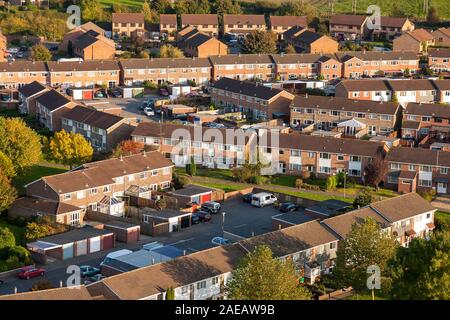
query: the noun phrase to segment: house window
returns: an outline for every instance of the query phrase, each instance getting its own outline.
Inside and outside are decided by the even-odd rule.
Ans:
[[[323,159],[330,159],[330,154],[326,153],[320,153],[320,158]]]
[[[64,201],[72,200],[71,199],[71,193],[67,193],[66,194],[65,193],[63,197]]]
[[[70,225],[75,225],[79,224],[79,221],[80,217],[79,212],[74,212],[70,214],[70,218],[69,221]]]
[[[448,168],[442,167],[440,169],[440,174],[448,174]]]
[[[313,152],[308,152],[308,157],[311,158],[315,157],[315,153]]]
[[[340,154],[338,155],[337,156],[337,160],[342,161],[344,160],[344,155]]]
[[[134,181],[134,175],[129,175],[128,177],[128,181]]]
[[[165,182],[161,183],[161,189],[166,189],[170,187],[170,182]]]
[[[419,180],[419,186],[426,187],[431,187],[431,180]]]
[[[85,192],[83,189],[82,191],[78,191],[77,194],[77,199],[81,199],[85,198]]]
[[[359,170],[358,170],[353,169],[349,170],[349,175],[352,176],[359,176],[361,175],[361,171]]]
[[[299,157],[301,156],[301,152],[298,150],[291,150],[291,156],[295,157]]]
[[[90,189],[90,195],[93,195],[97,194],[97,188],[94,188]]]
[[[330,247],[329,245],[330,249],[335,249],[336,247],[336,242],[334,242],[330,243]]]
[[[143,215],[143,222],[145,223],[149,223],[150,217],[149,215]]]
[[[181,289],[181,293],[184,294],[186,294],[188,291],[188,286],[183,286]]]
[[[139,175],[140,179],[143,180],[141,179],[146,179],[147,177],[147,173],[145,172],[141,172]]]
[[[152,170],[151,173],[152,176],[157,176],[158,174],[158,170]]]
[[[331,168],[329,167],[324,167],[320,166],[319,168],[319,172],[322,173],[329,173],[331,172]]]
[[[350,161],[355,162],[360,162],[361,160],[362,159],[358,156],[350,156]]]
[[[167,175],[171,173],[171,168],[169,167],[165,168],[163,168],[163,175]]]
[[[412,164],[408,165],[408,170],[411,171],[416,171],[416,166],[414,165],[410,165]]]
[[[197,285],[197,290],[198,290],[206,288],[206,281],[200,281],[202,282],[198,282]]]
[[[110,192],[110,186],[108,185],[103,187],[103,192],[105,193],[106,192]]]
[[[431,172],[431,167],[429,166],[420,166],[420,171],[425,172]]]
[[[218,284],[219,280],[219,277],[215,277],[213,278],[212,279],[212,284],[214,285]]]
[[[390,166],[391,169],[395,170],[399,170],[400,168],[400,164],[398,163],[391,163]]]
[[[431,218],[431,214],[429,213],[426,214],[426,219],[430,219]]]

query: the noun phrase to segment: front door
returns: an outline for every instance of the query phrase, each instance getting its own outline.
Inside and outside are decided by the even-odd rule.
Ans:
[[[438,182],[437,185],[437,193],[447,193],[447,183],[442,182]]]

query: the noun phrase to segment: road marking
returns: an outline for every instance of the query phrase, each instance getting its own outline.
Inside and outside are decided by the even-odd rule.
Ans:
[[[247,224],[240,224],[242,225],[234,226],[232,227],[234,228],[241,228],[245,226],[247,226]]]
[[[181,243],[187,242],[195,239],[193,238],[190,238],[186,239],[180,240],[174,243],[170,244],[167,245],[175,245]]]
[[[199,250],[194,249],[190,247],[189,247],[186,249],[194,252],[198,252]]]

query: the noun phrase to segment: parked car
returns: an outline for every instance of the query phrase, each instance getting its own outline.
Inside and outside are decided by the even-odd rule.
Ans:
[[[191,223],[194,224],[198,224],[200,223],[200,219],[198,215],[194,214],[191,216]]]
[[[17,58],[24,58],[24,53],[22,52],[18,52],[16,55]]]
[[[143,112],[144,112],[145,115],[150,116],[154,116],[155,114],[154,110],[152,108],[146,107]]]
[[[292,212],[298,210],[299,206],[296,204],[289,202],[285,202],[280,205],[279,210],[284,213],[288,212]]]
[[[105,98],[105,95],[103,91],[100,90],[96,92],[95,95],[96,98]]]
[[[160,88],[159,90],[159,94],[162,96],[169,96],[169,94],[168,90],[164,88]]]
[[[42,268],[37,268],[33,266],[28,266],[30,267],[25,267],[20,269],[17,274],[17,276],[21,279],[28,279],[40,276],[42,276],[45,274],[46,270]]]
[[[254,206],[260,207],[261,208],[268,205],[274,204],[277,200],[277,198],[272,194],[264,192],[262,192],[260,193],[254,194],[252,197],[251,204]]]
[[[80,273],[82,277],[91,277],[96,275],[100,273],[100,269],[86,265],[82,265],[84,266],[80,266]]]
[[[85,280],[84,283],[85,285],[100,281],[101,280],[105,277],[100,274],[96,274],[96,275],[90,277]]]
[[[0,100],[4,102],[7,102],[11,101],[11,96],[8,94],[4,94],[0,95]]]
[[[203,203],[201,206],[201,210],[203,210],[212,213],[210,214],[215,214],[219,212],[221,208],[221,207],[220,203],[212,201],[210,201]]]
[[[201,210],[193,214],[196,215],[198,217],[200,222],[207,222],[211,220],[211,214],[208,212]]]
[[[112,96],[116,98],[121,98],[122,96],[122,95],[121,91],[116,89],[117,90],[113,90],[111,93]]]
[[[212,244],[220,246],[223,245],[229,244],[231,243],[230,240],[227,239],[222,237],[214,237],[211,242]]]
[[[243,196],[242,198],[243,202],[251,203],[252,198],[253,194],[254,193],[248,193],[244,195]]]

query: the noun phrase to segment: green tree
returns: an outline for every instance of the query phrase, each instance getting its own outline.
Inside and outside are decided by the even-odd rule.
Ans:
[[[284,49],[284,53],[287,54],[295,54],[296,52],[296,51],[295,47],[291,44],[290,44]]]
[[[383,232],[377,222],[372,218],[367,218],[361,223],[354,223],[349,233],[343,241],[339,244],[337,252],[336,264],[333,270],[333,276],[341,286],[351,286],[358,292],[364,292],[367,288],[367,279],[369,275],[367,272],[368,267],[374,265],[379,266],[382,276],[387,275],[388,264],[394,258],[397,246],[395,239],[390,234]]]
[[[410,300],[450,300],[450,232],[446,231],[444,232],[435,232],[428,240],[420,238],[414,238],[407,248],[400,247],[397,253],[392,268],[392,285],[390,294],[393,299]]]
[[[440,22],[439,12],[435,6],[431,6],[428,11],[426,21],[430,24],[439,24]]]
[[[266,246],[258,246],[243,259],[237,268],[233,271],[231,280],[227,283],[226,290],[228,297],[233,300],[309,300],[311,297],[310,293],[306,288],[299,285],[299,277],[291,260],[282,261],[274,257],[270,248]]]
[[[84,21],[99,21],[103,19],[104,11],[104,10],[99,0],[81,0],[81,9],[82,17]]]
[[[334,175],[330,176],[326,179],[325,189],[328,191],[330,191],[336,189],[337,185],[337,177]]]
[[[151,4],[152,9],[156,11],[158,13],[168,13],[168,12],[171,8],[171,4],[170,0],[153,0]]]
[[[39,136],[35,131],[28,127],[22,119],[18,118],[8,118],[0,117],[0,151],[10,159],[14,167],[15,172],[19,173],[37,163],[41,160],[41,141]]]
[[[225,0],[218,0],[216,1],[215,2],[214,9],[217,14],[241,14],[242,10],[238,2],[239,1]]]
[[[14,234],[7,228],[0,228],[0,249],[9,248],[14,247],[16,244]]]
[[[315,17],[317,16],[316,8],[310,4],[306,2],[302,1],[293,1],[291,0],[286,2],[282,3],[277,13],[280,15],[285,16],[307,16],[308,21],[310,21]]]
[[[272,32],[268,31],[262,31],[256,30],[258,31],[253,31],[245,37],[242,46],[242,52],[249,54],[256,54],[260,53],[265,54],[276,53],[277,49],[276,45],[277,39],[276,35]]]
[[[160,52],[159,56],[162,58],[177,58],[184,57],[184,56],[181,50],[171,45],[164,45],[160,47]]]
[[[142,9],[142,13],[143,11],[145,21],[149,23],[157,23],[159,18],[156,12],[154,11],[152,11],[151,7],[148,1],[147,0],[143,2]]]
[[[166,292],[166,300],[174,300],[175,298],[175,292],[173,287],[169,287]]]
[[[52,55],[50,52],[44,45],[40,44],[35,44],[31,49],[31,59],[34,61],[50,61],[52,57]]]
[[[395,103],[398,103],[398,100],[397,93],[394,92],[392,96],[392,97],[391,101]]]
[[[365,168],[365,176],[366,182],[370,185],[374,186],[377,190],[379,189],[379,185],[387,174],[389,169],[387,163],[384,159],[384,157],[380,154],[373,158],[372,160]]]
[[[24,236],[26,240],[31,241],[48,236],[48,235],[52,234],[52,230],[51,225],[34,222],[30,222],[26,224]]]
[[[17,191],[11,184],[10,180],[1,172],[0,173],[0,213],[5,210],[9,208],[16,198],[17,196]]]
[[[49,142],[50,157],[57,162],[62,164],[69,165],[71,168],[75,165],[79,165],[88,162],[92,159],[93,149],[90,143],[80,134],[72,132],[68,133],[63,130],[62,131],[56,132]]]
[[[8,158],[1,150],[0,153],[0,174],[2,174],[9,178],[15,177],[16,173],[14,169],[14,166],[10,158]]]
[[[356,208],[364,207],[372,203],[373,199],[372,194],[369,188],[364,188],[359,192],[355,198],[353,203],[353,207]]]

